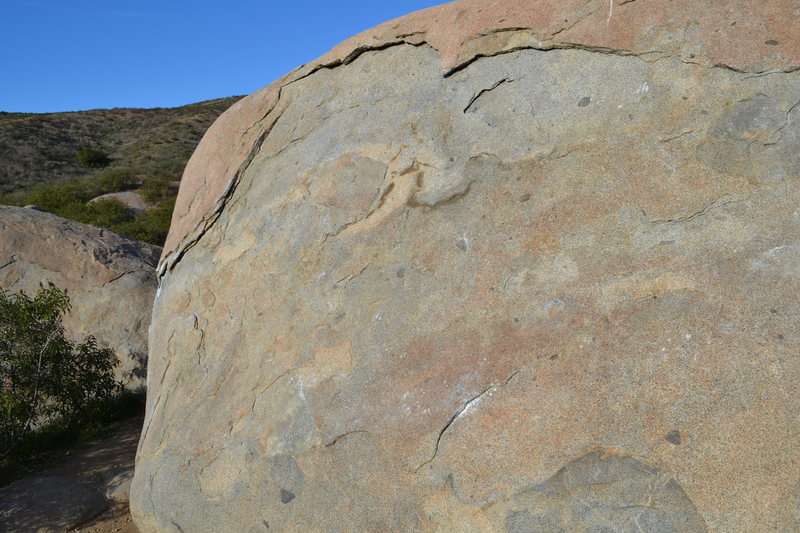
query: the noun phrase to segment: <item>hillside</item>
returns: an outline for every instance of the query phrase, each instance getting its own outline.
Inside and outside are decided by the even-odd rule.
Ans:
[[[183,167],[205,131],[216,118],[241,97],[229,97],[173,108],[131,109],[126,108],[42,114],[0,112],[0,192],[6,193],[43,182],[63,180],[97,173],[100,169],[88,170],[77,162],[76,153],[82,148],[91,148],[106,153],[111,160],[109,167],[130,167],[144,179],[168,175],[178,180]]]
[[[207,129],[218,116],[241,97],[235,96],[173,108],[133,109],[106,109],[76,112],[36,114],[0,112],[0,203],[14,205],[36,204],[46,210],[67,218],[108,228],[123,235],[161,245],[166,235],[177,189],[184,166]],[[115,200],[87,203],[99,195],[137,188],[149,208],[144,212],[134,212]]]

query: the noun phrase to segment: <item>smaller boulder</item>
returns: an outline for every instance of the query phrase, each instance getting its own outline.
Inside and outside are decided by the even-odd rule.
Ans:
[[[152,307],[158,284],[155,268],[161,252],[160,247],[126,238],[104,229],[61,218],[51,214],[23,208],[0,206],[0,287],[10,294],[21,291],[33,297],[42,286],[54,285],[68,293],[73,308],[64,317],[63,323],[67,337],[79,343],[88,335],[95,336],[100,347],[113,349],[120,361],[115,376],[128,389],[134,391],[144,388],[146,383],[147,337]]]
[[[134,467],[122,468],[115,468],[110,470],[103,474],[103,478],[106,486],[105,493],[106,499],[112,502],[121,503],[125,503],[129,502],[131,481],[134,474]]]
[[[123,191],[104,194],[91,199],[88,203],[92,203],[103,200],[117,200],[128,208],[132,213],[137,214],[145,211],[148,209],[148,205],[140,194],[135,191]]]
[[[108,504],[102,494],[89,484],[61,476],[33,477],[20,480],[0,489],[0,531],[23,533],[60,533],[71,530],[85,523],[108,508]]]

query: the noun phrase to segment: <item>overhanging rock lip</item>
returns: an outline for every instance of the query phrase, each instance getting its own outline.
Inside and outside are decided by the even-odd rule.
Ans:
[[[395,45],[429,46],[439,53],[443,76],[447,76],[472,64],[476,59],[522,49],[547,50],[569,48],[642,57],[649,54],[680,57],[684,62],[754,74],[800,71],[800,40],[791,37],[800,33],[800,22],[793,14],[796,6],[789,0],[776,0],[768,3],[737,0],[738,9],[714,10],[694,0],[678,0],[668,3],[649,3],[597,0],[587,3],[577,0],[460,0],[412,13],[384,23],[346,40],[318,59],[293,71],[233,105],[209,128],[186,167],[170,229],[158,269],[160,276],[164,276],[215,222],[274,119],[271,115],[280,113],[280,89],[318,71],[348,64],[365,52],[382,50]],[[688,28],[691,22],[696,31],[684,41],[665,43],[659,40],[660,29]],[[728,13],[746,14],[747,20],[728,20]]]

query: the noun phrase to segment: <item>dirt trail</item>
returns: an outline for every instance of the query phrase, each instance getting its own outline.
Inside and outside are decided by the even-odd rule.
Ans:
[[[36,477],[55,476],[62,476],[80,479],[91,483],[103,491],[105,487],[103,475],[111,469],[133,467],[137,445],[143,421],[143,417],[136,417],[123,422],[115,434],[100,442],[77,452],[73,455],[63,459],[45,470],[35,474]],[[74,531],[86,533],[139,533],[132,521],[127,504],[112,504],[111,508]]]

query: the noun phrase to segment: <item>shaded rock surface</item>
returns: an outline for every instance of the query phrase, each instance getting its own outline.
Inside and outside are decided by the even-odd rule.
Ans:
[[[130,495],[130,487],[134,472],[133,467],[113,469],[104,474],[103,478],[106,484],[105,493],[105,497],[110,501],[121,503],[128,503]]]
[[[91,484],[64,477],[53,476],[49,477],[26,478],[0,489],[0,531],[20,533],[62,533],[81,525],[107,508],[108,504],[103,496]]]
[[[800,433],[798,429],[800,225],[800,45],[796,2],[476,1],[454,2],[381,25],[236,104],[214,124],[188,165],[161,265],[162,290],[155,303],[148,385],[148,410],[131,491],[132,514],[141,531],[267,531],[791,531],[800,529]]]
[[[0,285],[9,293],[21,291],[33,296],[40,286],[52,284],[68,293],[73,308],[63,321],[70,338],[80,342],[88,335],[95,335],[100,346],[113,348],[121,361],[116,370],[117,377],[130,390],[145,386],[147,353],[147,335],[157,283],[155,268],[161,248],[125,238],[111,232],[31,209],[0,206]]]

